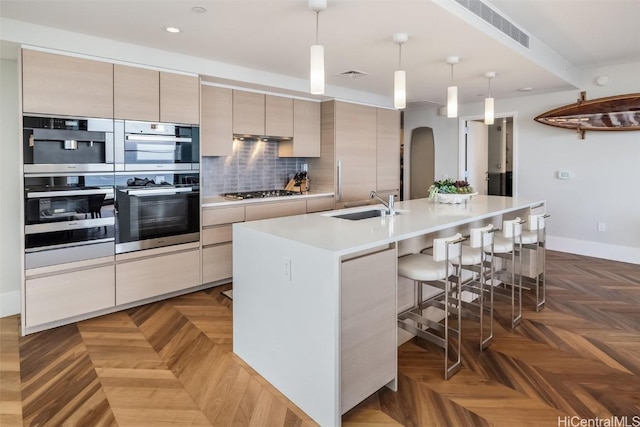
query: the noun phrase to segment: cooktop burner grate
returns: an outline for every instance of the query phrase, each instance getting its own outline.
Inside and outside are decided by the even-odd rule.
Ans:
[[[278,197],[300,195],[301,193],[297,192],[279,189],[274,190],[264,190],[244,192],[239,192],[227,193],[223,194],[224,198],[235,200],[254,199],[259,198]]]

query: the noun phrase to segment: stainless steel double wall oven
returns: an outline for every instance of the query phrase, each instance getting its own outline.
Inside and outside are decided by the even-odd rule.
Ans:
[[[112,255],[115,249],[114,181],[114,127],[113,120],[84,118],[23,116],[24,199],[25,227],[25,264],[27,268],[33,268]]]
[[[24,200],[25,224],[25,262],[27,269],[94,258],[125,252],[199,240],[199,134],[197,126],[85,118],[30,116],[23,116]]]

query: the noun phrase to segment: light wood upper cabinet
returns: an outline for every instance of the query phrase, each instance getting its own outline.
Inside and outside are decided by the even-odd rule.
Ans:
[[[201,156],[228,156],[232,154],[233,140],[233,128],[232,109],[233,97],[231,89],[205,85],[201,85],[201,111],[200,128],[201,132],[200,143]]]
[[[369,199],[369,193],[376,188],[376,171],[377,163],[376,150],[377,128],[377,117],[376,108],[362,105],[340,102],[335,102],[335,143],[336,161],[341,163],[340,171],[341,177],[337,194],[337,202],[342,201]]]
[[[200,88],[199,77],[165,72],[160,72],[160,122],[192,124],[199,124],[199,100]]]
[[[293,141],[283,141],[279,143],[279,157],[319,157],[321,153],[321,141],[320,108],[321,104],[317,102],[293,99]]]
[[[400,130],[399,113],[395,111],[337,101],[326,101],[321,103],[321,145],[322,157],[308,158],[308,164],[314,190],[323,191],[334,191],[336,195],[336,208],[351,207],[379,203],[370,197],[370,191],[375,190],[384,193],[399,193],[399,169],[400,153],[399,134]]]
[[[199,124],[199,80],[197,76],[184,75],[158,71],[136,67],[114,64],[114,114],[116,118],[121,119],[174,123]]]
[[[378,108],[377,113],[377,179],[376,190],[380,192],[391,193],[399,193],[400,171],[400,114],[398,110],[382,109]]]
[[[160,76],[158,71],[124,65],[114,64],[114,116],[118,119],[125,119],[147,121],[158,121],[160,116]]]
[[[233,133],[243,135],[265,135],[265,94],[235,90],[233,90]]]
[[[267,95],[265,97],[265,135],[271,136],[288,137],[292,137],[294,134],[294,103],[293,99],[279,96]]]
[[[29,113],[52,114],[87,117],[113,118],[113,102],[114,98],[113,75],[113,64],[104,62],[25,49],[22,54],[23,111]]]

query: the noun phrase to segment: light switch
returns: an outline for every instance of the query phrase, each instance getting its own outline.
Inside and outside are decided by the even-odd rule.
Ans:
[[[282,270],[284,281],[290,282],[292,281],[291,272],[291,267],[292,261],[291,263],[291,258],[285,256],[283,257],[282,258],[282,266],[283,270]]]
[[[564,180],[568,180],[572,179],[572,174],[570,171],[566,171],[562,170],[557,172],[557,178],[560,179]]]

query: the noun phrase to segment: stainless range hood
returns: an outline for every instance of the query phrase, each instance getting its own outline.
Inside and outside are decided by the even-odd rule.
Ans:
[[[233,137],[240,140],[247,141],[256,141],[275,142],[279,142],[292,141],[293,139],[292,137],[276,136],[261,135],[239,134],[234,134]]]

